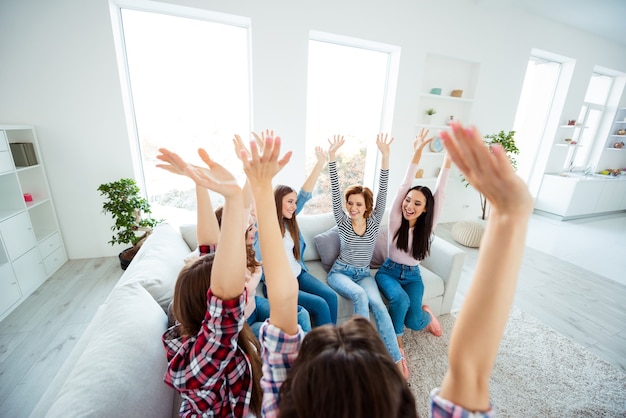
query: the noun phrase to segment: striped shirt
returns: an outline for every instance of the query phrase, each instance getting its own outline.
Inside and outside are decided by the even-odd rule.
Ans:
[[[342,205],[342,198],[340,190],[336,164],[335,160],[328,164],[330,179],[332,196],[333,212],[338,227],[340,240],[340,253],[338,259],[344,263],[356,267],[368,267],[371,261],[379,229],[380,224],[384,215],[388,183],[389,169],[383,169],[380,170],[377,196],[375,206],[370,216],[366,221],[366,231],[362,236],[355,233],[352,226],[351,219],[343,210]]]

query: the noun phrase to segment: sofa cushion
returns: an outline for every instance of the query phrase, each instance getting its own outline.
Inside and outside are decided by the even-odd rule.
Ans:
[[[370,265],[371,268],[378,269],[384,262],[388,255],[387,239],[388,235],[388,228],[381,226],[375,245],[374,251]]]
[[[60,391],[58,398],[48,412],[47,417],[90,416],[112,417],[117,416],[144,416],[148,417],[171,416],[174,391],[162,381],[167,365],[166,358],[161,338],[167,324],[166,315],[148,292],[138,282],[115,287],[103,307],[103,315],[98,316],[99,323],[93,324],[98,331],[93,334]]]
[[[197,247],[197,238],[196,223],[187,223],[189,224],[184,224],[179,227],[180,233],[188,246],[189,250],[195,250]]]
[[[184,264],[184,259],[189,253],[189,248],[178,231],[168,224],[159,224],[153,231],[120,279],[120,285],[137,282],[145,288],[165,311],[172,298],[175,283],[179,273]]]
[[[298,224],[300,231],[306,242],[306,247],[303,256],[303,261],[319,260],[320,256],[314,241],[315,236],[331,228],[336,225],[334,218],[332,213],[328,212],[328,213],[304,215],[302,214],[298,215]]]
[[[324,232],[315,236],[314,239],[315,245],[321,262],[327,273],[334,263],[338,256],[340,251],[340,242],[338,232],[338,228],[335,224],[335,226]]]

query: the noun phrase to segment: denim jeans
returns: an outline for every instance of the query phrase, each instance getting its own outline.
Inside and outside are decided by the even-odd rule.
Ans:
[[[331,323],[336,325],[337,317],[337,308],[338,304],[337,295],[330,287],[303,269],[297,278],[300,290],[298,299],[298,303],[307,309],[313,318],[314,325],[317,326]]]
[[[405,326],[413,330],[421,330],[427,327],[431,320],[430,315],[422,309],[422,303],[424,291],[424,286],[420,271],[419,266],[409,266],[396,263],[387,258],[376,274],[375,278],[380,290],[389,302],[389,312],[392,320],[396,335],[400,336],[403,335]]]
[[[270,313],[269,300],[260,296],[255,296],[256,309],[255,309],[247,320],[248,325],[251,327],[253,333],[258,340],[260,327],[265,320],[269,318]],[[311,323],[308,311],[300,306],[298,306],[298,323],[305,333],[311,331]]]
[[[383,301],[375,281],[371,275],[369,267],[355,267],[336,260],[328,274],[328,283],[334,290],[343,296],[351,299],[354,305],[354,314],[369,318],[370,308],[373,314],[377,329],[394,362],[400,361],[402,357],[399,348],[397,340],[389,313]]]

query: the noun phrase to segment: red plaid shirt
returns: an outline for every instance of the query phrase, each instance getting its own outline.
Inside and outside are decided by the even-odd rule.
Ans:
[[[176,324],[164,333],[162,338],[168,361],[168,367],[164,379],[167,384],[175,388],[183,398],[179,413],[184,417],[200,415],[210,417],[245,417],[248,413],[252,389],[251,366],[247,357],[238,346],[237,339],[244,323],[245,291],[238,299],[222,300],[213,296],[210,289],[207,293],[207,311],[200,331],[195,337],[179,337]]]

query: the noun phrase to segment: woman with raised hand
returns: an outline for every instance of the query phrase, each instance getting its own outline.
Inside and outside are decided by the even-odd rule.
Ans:
[[[338,327],[325,326],[314,329],[304,337],[296,322],[297,290],[284,252],[271,252],[270,249],[281,242],[280,230],[274,214],[271,179],[288,159],[288,155],[279,161],[280,143],[278,139],[269,138],[261,156],[254,145],[250,156],[242,155],[245,171],[250,180],[258,211],[261,246],[272,255],[265,260],[266,277],[271,305],[270,321],[261,328],[263,368],[263,416],[334,417],[352,416],[387,417],[412,417],[417,416],[413,396],[370,322],[360,317],[354,317]],[[440,135],[452,159],[475,188],[488,198],[492,206],[473,279],[462,309],[451,334],[448,369],[441,386],[431,393],[431,414],[435,417],[486,417],[495,415],[489,400],[489,381],[498,349],[512,303],[523,252],[528,221],[533,207],[532,199],[525,184],[514,172],[503,149],[497,145],[489,152],[476,128],[464,128],[459,122],[453,122],[451,132]]]
[[[400,349],[404,356],[402,336],[405,326],[416,331],[426,329],[436,336],[440,336],[442,332],[439,322],[429,307],[422,304],[424,288],[419,266],[421,260],[428,256],[432,239],[432,234],[436,226],[445,196],[445,189],[451,163],[447,153],[444,159],[444,163],[437,180],[434,193],[426,186],[412,186],[424,148],[434,138],[426,139],[429,131],[422,129],[413,142],[413,157],[406,171],[404,179],[398,188],[389,213],[388,240],[388,256],[377,272],[375,278],[380,290],[389,302],[389,310]]]
[[[316,163],[297,194],[290,186],[279,184],[274,187],[274,194],[276,209],[276,214],[283,237],[283,246],[286,250],[290,265],[299,285],[299,292],[298,303],[309,312],[313,327],[327,324],[336,324],[338,302],[336,293],[327,285],[309,273],[308,268],[304,262],[303,257],[306,248],[306,244],[298,225],[297,216],[304,208],[306,204],[312,197],[312,192],[316,182],[326,162],[326,156],[321,147],[316,147]],[[263,148],[265,137],[273,137],[273,131],[267,130],[260,135],[253,133],[257,147]],[[256,246],[257,254],[263,254],[257,242]],[[236,147],[242,149],[243,143]]]
[[[269,255],[263,260],[271,311],[268,323],[262,326],[260,334],[263,362],[263,413],[264,417],[287,416],[316,417],[367,416],[375,418],[416,416],[415,403],[410,390],[370,321],[360,317],[354,317],[338,327],[328,325],[314,328],[305,338],[295,321],[298,289],[285,252],[270,250],[282,244],[282,235],[275,215],[276,206],[272,191],[272,178],[290,158],[289,152],[280,161],[280,138],[267,137],[261,155],[255,143],[251,144],[251,154],[242,153],[242,159],[256,204],[260,246]]]
[[[375,207],[372,190],[360,185],[353,185],[347,188],[344,194],[346,213],[343,208],[336,163],[336,152],[344,143],[343,136],[335,135],[332,141],[329,140],[329,169],[334,217],[338,227],[340,243],[340,254],[328,273],[328,283],[338,293],[352,300],[355,314],[369,319],[370,308],[373,313],[375,322],[383,341],[395,363],[404,376],[408,379],[408,367],[400,350],[389,313],[383,301],[375,280],[371,275],[370,264],[381,221],[384,215],[389,171],[389,158],[390,148],[393,138],[389,139],[388,135],[378,134],[376,143],[382,157],[376,202]]]
[[[199,153],[207,168],[189,165],[175,154],[162,150],[162,160],[191,177],[198,186],[223,195],[225,199],[220,232],[215,215],[201,218],[209,221],[198,225],[201,252],[206,253],[183,267],[176,281],[173,299],[172,310],[176,323],[163,334],[162,340],[165,348],[168,365],[164,381],[178,391],[183,399],[180,408],[181,416],[207,415],[222,417],[243,417],[249,414],[260,415],[262,395],[260,385],[261,371],[260,348],[257,341],[245,320],[244,313],[249,292],[245,290],[246,278],[246,249],[243,237],[246,226],[242,215],[244,208],[243,192],[230,172],[210,158],[202,148]],[[208,206],[210,210],[210,200],[205,192]],[[205,199],[204,195],[198,194],[199,199]]]
[[[441,132],[441,138],[453,162],[458,167],[470,184],[487,198],[491,205],[490,214],[480,247],[478,259],[471,284],[451,335],[449,350],[449,366],[440,389],[432,391],[433,408],[437,413],[461,416],[459,409],[493,413],[489,398],[489,382],[498,349],[512,304],[522,259],[529,219],[533,209],[533,200],[526,185],[514,171],[504,149],[498,143],[489,148],[485,147],[482,136],[475,127],[465,127],[457,122],[452,122],[450,131]]]

